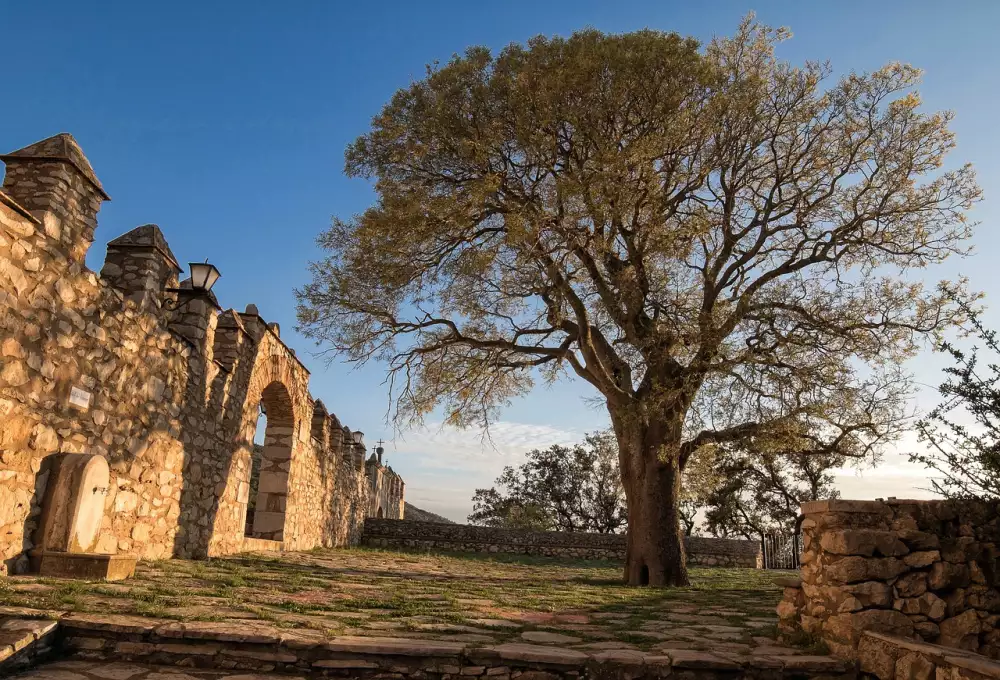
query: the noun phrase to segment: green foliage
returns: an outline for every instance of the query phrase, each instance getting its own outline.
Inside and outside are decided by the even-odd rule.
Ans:
[[[912,381],[899,367],[933,337],[963,319],[960,301],[973,299],[962,283],[927,288],[911,277],[965,249],[972,228],[965,215],[982,196],[970,165],[941,169],[954,145],[950,112],[921,112],[918,69],[898,62],[831,82],[831,66],[810,62],[798,67],[776,59],[773,45],[789,36],[747,18],[734,35],[702,46],[692,39],[651,30],[610,36],[593,30],[510,45],[496,54],[474,47],[396,93],[346,153],[346,173],[374,181],[378,201],[358,216],[337,220],[318,240],[327,257],[312,265],[312,281],[298,292],[300,329],[334,353],[356,362],[385,361],[397,424],[408,424],[441,409],[448,424],[484,426],[512,399],[542,381],[573,375],[589,383],[607,406],[621,451],[621,472],[632,503],[680,503],[677,486],[654,491],[641,483],[661,465],[671,481],[700,447],[752,441],[757,449],[779,450],[809,432],[811,452],[871,459],[901,432]],[[674,562],[677,542],[657,541]],[[641,533],[680,531],[657,523]]]
[[[710,503],[710,496],[724,481],[724,471],[720,469],[717,453],[717,447],[705,446],[695,451],[688,461],[683,474],[681,496],[679,504],[680,517],[685,535],[694,535],[698,527],[698,513]]]
[[[846,458],[835,453],[808,451],[779,452],[754,450],[752,441],[748,441],[745,448],[729,447],[718,455],[718,469],[721,481],[705,498],[706,514],[706,527],[713,535],[742,537],[751,540],[759,539],[763,534],[776,532],[788,534],[792,531],[799,513],[800,504],[807,501],[835,498],[840,494],[834,487],[835,479],[832,470],[846,464]]]
[[[985,328],[976,309],[962,302],[969,319],[969,331],[991,355],[992,361],[984,365],[979,360],[979,347],[963,350],[949,342],[942,343],[939,349],[951,357],[955,364],[944,369],[947,379],[938,389],[944,400],[924,418],[919,421],[917,427],[921,439],[927,446],[927,451],[911,453],[909,460],[925,464],[935,474],[930,479],[933,489],[946,497],[1000,500],[1000,366],[997,362],[1000,352],[996,332]]]
[[[544,450],[534,449],[527,454],[527,461],[517,468],[507,466],[492,488],[476,490],[473,500],[474,510],[468,518],[469,523],[485,526],[537,530],[580,531],[602,533],[615,533],[623,530],[628,519],[618,462],[618,449],[613,433],[605,431],[587,435],[584,445],[569,447],[554,445]]]

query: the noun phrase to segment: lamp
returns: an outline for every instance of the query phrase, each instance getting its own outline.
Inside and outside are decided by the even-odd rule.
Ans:
[[[354,444],[361,444],[363,440],[364,433],[361,431],[352,431],[352,437]]]
[[[206,260],[204,263],[189,263],[191,274],[191,282],[193,290],[203,294],[209,293],[221,275],[217,268]]]
[[[190,280],[190,288],[167,288],[166,290],[177,294],[178,298],[164,300],[163,306],[170,310],[177,310],[186,305],[192,300],[204,297],[211,297],[211,290],[221,275],[218,269],[207,261],[200,263],[188,263],[191,273]],[[179,299],[184,296],[183,302]]]

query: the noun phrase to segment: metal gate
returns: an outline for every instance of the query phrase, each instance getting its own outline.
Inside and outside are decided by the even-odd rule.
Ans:
[[[761,542],[763,561],[763,568],[779,570],[797,570],[800,565],[802,546],[800,531],[803,517],[799,515],[791,532],[778,532],[761,534]]]

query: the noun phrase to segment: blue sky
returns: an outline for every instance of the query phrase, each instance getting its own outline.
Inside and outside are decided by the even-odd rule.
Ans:
[[[1000,4],[988,1],[684,2],[672,0],[453,2],[186,2],[7,2],[0,3],[5,62],[0,109],[0,150],[9,151],[63,130],[75,135],[114,201],[104,206],[88,264],[99,270],[107,241],[139,224],[158,223],[181,261],[210,259],[224,274],[216,289],[222,305],[241,309],[252,301],[313,370],[312,392],[351,426],[366,431],[369,440],[392,436],[384,420],[387,403],[379,365],[357,370],[310,356],[313,346],[294,332],[294,288],[307,281],[306,263],[319,255],[313,241],[334,214],[344,216],[363,210],[373,198],[366,183],[343,177],[343,151],[396,89],[422,76],[424,65],[479,43],[495,49],[537,34],[566,34],[589,25],[611,33],[651,27],[703,38],[731,33],[749,9],[769,24],[790,26],[794,36],[778,53],[794,62],[830,59],[837,73],[874,69],[891,60],[908,61],[926,70],[922,92],[927,109],[955,109],[959,145],[952,160],[974,162],[987,199],[975,215],[982,223],[975,239],[978,255],[943,267],[933,278],[963,273],[992,299],[1000,290],[991,271],[996,246],[994,192],[1000,178],[995,89],[999,62],[996,38]],[[473,488],[489,484],[505,463],[516,462],[526,448],[570,441],[607,423],[605,414],[585,401],[595,395],[577,381],[535,391],[512,405],[493,432],[493,446],[483,446],[478,432],[412,432],[388,446],[388,461],[408,480],[408,497],[419,506],[462,520]],[[924,474],[891,454],[880,469],[841,477],[841,487],[847,496],[920,495]],[[928,355],[912,366],[921,383],[939,384],[941,361]],[[926,408],[934,403],[933,392],[925,392],[916,403]]]

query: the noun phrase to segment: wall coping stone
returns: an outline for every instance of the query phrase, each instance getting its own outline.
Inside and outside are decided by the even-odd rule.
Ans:
[[[7,670],[31,664],[49,655],[58,625],[57,621],[32,619],[9,619],[0,624],[0,678],[9,674]]]
[[[0,160],[7,164],[13,162],[34,161],[67,163],[79,172],[101,195],[108,202],[111,198],[104,189],[92,167],[76,141],[70,133],[59,133],[17,150],[0,155]]]
[[[145,224],[134,228],[110,241],[106,244],[108,249],[123,250],[152,250],[162,255],[174,269],[179,274],[184,271],[171,249],[158,225],[154,224]]]
[[[862,646],[865,642],[865,638],[878,641],[892,647],[914,653],[927,658],[937,666],[944,666],[948,665],[972,671],[988,678],[995,678],[1000,679],[1000,661],[994,660],[971,651],[924,642],[920,642],[873,631],[865,631],[862,635]],[[864,654],[862,653],[862,670],[869,672],[879,678],[871,664],[866,664]]]
[[[6,205],[28,220],[39,226],[43,223],[36,217],[26,208],[20,205],[13,197],[1,190],[0,191],[0,202]]]
[[[881,512],[884,508],[884,503],[881,501],[868,501],[833,499],[806,502],[801,504],[800,508],[803,515],[832,512],[848,514],[855,513],[863,513],[867,514]]]

